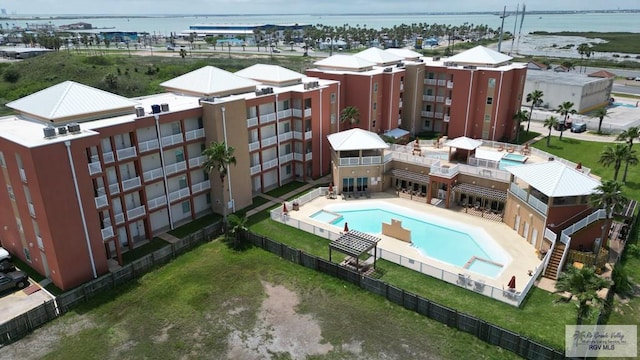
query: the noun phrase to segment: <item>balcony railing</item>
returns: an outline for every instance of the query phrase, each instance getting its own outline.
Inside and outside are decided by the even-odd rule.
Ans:
[[[426,117],[432,117],[434,116],[434,112],[432,111],[421,111],[421,116]]]
[[[263,124],[272,122],[276,120],[276,113],[274,112],[275,113],[261,114],[260,114],[259,118],[260,124]]]
[[[38,246],[40,249],[44,250],[44,246],[42,238],[40,235],[36,235],[36,238]]]
[[[313,157],[312,152],[307,152],[305,155],[305,161],[309,161],[312,160]]]
[[[177,163],[165,166],[165,171],[166,175],[169,175],[183,171],[187,169],[186,161],[182,161]]]
[[[167,146],[171,146],[177,144],[179,144],[183,142],[183,138],[181,133],[179,134],[178,134],[167,136],[162,137],[161,142],[163,147]]]
[[[292,110],[292,114],[293,116],[298,118],[302,118],[302,109],[297,109],[293,108],[295,109],[290,109]]]
[[[443,103],[445,99],[444,96],[436,96],[436,102],[442,103],[442,101]]]
[[[454,83],[452,82],[454,81],[447,81],[447,88],[453,88]]]
[[[442,112],[435,112],[434,115],[435,118],[442,119],[444,115]]]
[[[277,143],[277,138],[276,136],[272,136],[264,139],[262,139],[261,144],[262,144],[262,148],[273,145]]]
[[[136,149],[135,147],[129,147],[127,148],[119,149],[116,151],[118,160],[122,160],[130,158],[137,156]]]
[[[143,178],[145,182],[149,182],[162,177],[162,171],[161,167],[156,169],[150,170],[143,173]]]
[[[124,223],[125,221],[124,217],[124,213],[121,212],[114,215],[114,219],[116,224],[118,225]]]
[[[103,153],[104,164],[105,163],[111,163],[115,161],[114,154],[114,153],[110,151]]]
[[[123,180],[122,183],[122,187],[123,191],[127,191],[141,186],[141,181],[140,177],[136,177],[131,179]]]
[[[436,79],[424,79],[424,84],[429,85],[436,85],[437,81]]]
[[[528,196],[526,189],[523,189],[517,186],[517,184],[512,182],[509,189],[513,194],[523,201],[527,202],[527,198]]]
[[[447,82],[446,80],[438,80],[437,83],[438,86],[445,86]]]
[[[293,138],[295,139],[302,140],[303,138],[303,133],[299,131],[293,131]]]
[[[250,175],[254,175],[257,174],[261,172],[261,165],[259,164],[251,167],[250,168]]]
[[[30,216],[35,218],[35,208],[33,204],[34,203],[28,203],[28,208]]]
[[[127,211],[127,219],[130,221],[146,214],[145,206],[143,205],[142,205]]]
[[[114,183],[109,185],[109,193],[112,195],[120,193],[120,187],[118,183]]]
[[[101,231],[103,240],[106,240],[114,236],[114,234],[113,227],[110,226],[100,230]]]
[[[289,153],[281,156],[279,158],[280,163],[283,163],[288,162],[293,160],[293,153]]]
[[[451,178],[458,174],[459,172],[459,167],[458,165],[450,166],[445,165],[441,166],[433,165],[430,167],[430,171],[429,175],[434,175],[447,178]]]
[[[200,156],[193,158],[189,159],[189,167],[192,168],[199,167],[203,165],[206,161],[206,156]]]
[[[359,157],[348,157],[346,158],[340,158],[340,166],[355,166],[360,164],[360,160]]]
[[[445,101],[445,105],[450,106],[452,102],[452,99],[450,98],[446,98]]]
[[[169,201],[172,202],[188,197],[190,194],[189,188],[184,188],[170,193],[169,196]]]
[[[402,91],[404,90],[404,86],[403,83],[400,83],[400,87],[399,90]]]
[[[95,197],[95,201],[96,209],[99,209],[108,205],[107,195],[102,195],[100,196]]]
[[[543,202],[530,194],[527,203],[542,214],[547,216],[547,213],[548,205]]]
[[[401,102],[400,100],[398,104],[399,108],[402,108],[403,104],[402,100]]]
[[[259,149],[260,147],[260,142],[258,141],[253,142],[249,143],[249,151],[255,151]]]
[[[162,206],[166,205],[167,201],[167,199],[165,195],[162,195],[162,196],[152,199],[148,201],[148,209],[151,210],[155,209]]]
[[[310,108],[306,109],[304,111],[304,116],[306,117],[310,117],[312,113],[312,109]]]
[[[431,101],[431,102],[435,101],[435,96],[431,95],[423,95],[423,101]]]
[[[277,166],[278,162],[278,159],[272,159],[274,160],[270,160],[263,163],[262,166],[263,170],[267,170]]]
[[[248,128],[253,127],[258,125],[258,117],[247,118],[247,126]]]
[[[446,122],[450,122],[450,115],[444,115],[443,119],[445,123]]]
[[[307,140],[312,139],[312,132],[313,131],[310,130],[306,131],[304,135],[304,139]]]
[[[278,119],[288,118],[292,116],[292,109],[285,109],[287,110],[282,110],[277,112]]]
[[[281,142],[289,140],[293,138],[293,133],[290,131],[278,135],[278,140]]]
[[[89,174],[92,175],[103,172],[102,171],[102,168],[100,162],[92,162],[88,164]]]
[[[204,128],[200,128],[194,130],[188,131],[185,133],[185,137],[187,141],[193,140],[205,137],[205,133]]]
[[[153,140],[144,141],[139,143],[138,146],[139,152],[141,153],[154,150],[159,148],[159,144],[158,139],[151,139]]]
[[[209,181],[207,180],[195,184],[191,186],[192,193],[195,193],[210,189],[211,186]]]

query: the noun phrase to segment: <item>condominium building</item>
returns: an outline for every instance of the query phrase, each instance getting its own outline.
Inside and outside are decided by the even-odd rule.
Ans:
[[[334,81],[314,79],[276,66],[258,65],[235,74],[209,66],[194,71],[161,84],[168,92],[139,98],[129,99],[70,81],[61,83],[8,104],[17,114],[0,118],[0,181],[4,190],[0,192],[0,244],[63,289],[69,289],[108,271],[110,265],[122,261],[122,253],[145,243],[155,235],[211,212],[230,212],[251,204],[253,193],[267,190],[294,179],[306,180],[329,173],[330,148],[324,135],[336,131],[338,84]],[[235,149],[236,165],[231,165],[224,186],[216,174],[208,174],[202,167],[206,160],[201,154],[210,142],[223,142]]]

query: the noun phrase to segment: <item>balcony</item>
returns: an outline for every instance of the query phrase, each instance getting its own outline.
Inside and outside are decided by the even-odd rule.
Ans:
[[[281,119],[288,118],[292,117],[292,109],[285,109],[287,110],[282,110],[277,112],[278,119]]]
[[[352,166],[359,165],[359,158],[357,157],[348,157],[346,158],[340,158],[340,166]]]
[[[453,88],[453,81],[447,81],[447,88]]]
[[[40,249],[44,250],[44,246],[42,238],[40,235],[36,235],[36,238],[38,246]]]
[[[192,194],[195,193],[210,189],[211,186],[209,181],[208,180],[198,183],[194,184],[191,188]]]
[[[121,224],[125,222],[124,215],[125,214],[121,212],[116,214],[115,213],[114,218],[115,222],[117,225]]]
[[[380,156],[366,156],[361,158],[362,165],[381,164],[382,162],[382,157]]]
[[[438,80],[437,83],[438,86],[445,86],[447,81],[445,80]]]
[[[308,140],[312,139],[312,132],[313,131],[309,130],[304,133],[304,139],[306,140]]]
[[[283,163],[288,162],[293,160],[293,153],[289,153],[279,157],[280,164],[281,163]]]
[[[261,114],[260,113],[259,120],[260,124],[264,124],[272,122],[276,120],[276,113],[274,112],[275,113]]]
[[[181,133],[179,134],[178,134],[167,136],[162,137],[161,142],[162,146],[164,147],[182,143],[183,142],[183,138]]]
[[[158,139],[151,139],[153,140],[144,141],[139,143],[138,146],[138,151],[141,153],[151,151],[159,148],[159,144]]]
[[[250,152],[258,150],[260,147],[260,143],[259,141],[256,141],[249,143],[249,150]]]
[[[431,102],[435,101],[435,96],[431,95],[423,95],[423,101],[427,101]]]
[[[161,167],[156,169],[150,170],[143,173],[143,178],[145,182],[150,182],[156,179],[158,179],[162,177],[162,171]]]
[[[114,153],[110,151],[108,152],[103,153],[103,157],[104,161],[105,164],[115,162]]]
[[[158,208],[167,204],[167,200],[166,196],[162,195],[162,196],[152,199],[148,201],[148,209],[151,210]]]
[[[424,117],[432,117],[434,116],[434,112],[430,111],[421,111],[421,116]]]
[[[109,185],[109,192],[112,196],[113,195],[120,193],[120,188],[118,183],[114,183]]]
[[[402,100],[401,102],[400,100],[398,104],[399,108],[402,108],[403,104]]]
[[[305,154],[305,160],[303,161],[308,161],[312,160],[313,156],[311,151],[310,151]]]
[[[289,131],[290,132],[285,132],[281,134],[278,135],[278,140],[281,142],[289,140],[293,138],[293,132]]]
[[[434,115],[435,118],[442,119],[444,115],[442,112],[435,112]]]
[[[123,191],[127,191],[141,186],[141,181],[140,177],[136,177],[131,179],[123,180],[122,183],[122,187]]]
[[[182,161],[177,163],[165,166],[165,171],[166,175],[169,175],[177,173],[181,171],[183,171],[187,169],[186,161]]]
[[[204,156],[200,156],[193,158],[189,159],[189,167],[192,168],[199,167],[203,165],[206,161],[206,157]]]
[[[189,188],[184,188],[170,193],[169,196],[169,202],[173,202],[187,197],[190,195]]]
[[[312,113],[312,109],[310,108],[306,109],[304,111],[304,116],[306,117],[310,117]]]
[[[294,153],[294,160],[299,161],[304,161],[304,155],[300,153]]]
[[[299,131],[293,131],[293,138],[295,139],[302,140],[303,138],[303,133]]]
[[[135,147],[130,147],[126,148],[116,150],[117,157],[119,161],[137,156],[136,149]]]
[[[265,171],[272,168],[276,167],[278,164],[278,159],[273,159],[268,161],[267,161],[262,164],[262,169]]]
[[[247,126],[248,128],[253,127],[258,125],[258,117],[247,118]]]
[[[451,179],[452,178],[459,173],[459,166],[457,165],[452,166],[446,165],[439,166],[435,165],[431,165],[429,175],[434,175]]]
[[[103,172],[102,171],[102,168],[100,162],[92,162],[88,164],[88,166],[89,174],[92,175]]]
[[[451,98],[446,98],[445,101],[445,105],[450,106],[452,102]]]
[[[142,205],[127,211],[127,219],[130,221],[146,214],[145,206],[143,205]]]
[[[272,136],[264,139],[261,142],[262,146],[261,147],[263,148],[273,145],[277,143],[277,138],[276,136]]]
[[[446,122],[450,122],[450,115],[444,115],[443,119],[445,123]]]
[[[113,227],[110,226],[100,230],[101,231],[103,240],[106,240],[114,236],[114,234]]]
[[[444,102],[445,99],[444,96],[437,96],[436,98],[436,102],[440,103]]]
[[[261,165],[259,164],[251,167],[250,168],[250,175],[254,175],[257,174],[261,172]]]
[[[398,90],[403,91],[404,90],[404,86],[403,83],[400,83],[400,89]]]
[[[203,128],[198,129],[185,132],[185,137],[187,141],[193,140],[206,137],[205,136],[205,132]]]
[[[107,195],[102,195],[94,198],[96,207],[96,209],[99,209],[108,205]]]
[[[424,79],[424,84],[427,85],[436,85],[437,81],[436,79]]]
[[[292,114],[293,116],[298,118],[302,118],[302,109],[297,109],[293,108],[295,109],[290,109],[292,110]]]
[[[34,203],[28,203],[28,207],[29,213],[31,217],[35,218],[36,214],[35,216],[35,208],[33,204]]]

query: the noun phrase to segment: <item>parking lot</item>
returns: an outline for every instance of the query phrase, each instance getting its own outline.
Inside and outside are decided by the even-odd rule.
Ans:
[[[53,299],[52,295],[38,284],[31,280],[30,283],[26,288],[20,290],[16,289],[15,291],[11,290],[1,293],[0,294],[0,324],[4,323],[44,303],[45,302]]]

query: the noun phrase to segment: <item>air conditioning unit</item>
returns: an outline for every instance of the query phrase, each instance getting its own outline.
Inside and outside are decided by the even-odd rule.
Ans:
[[[384,68],[383,72],[387,73],[392,72],[392,68],[390,67],[386,67],[388,68]]]
[[[67,125],[67,128],[70,133],[79,133],[81,129],[80,130],[80,125],[77,123],[71,123]]]
[[[258,89],[258,90],[255,91],[255,95],[258,96],[259,96],[263,95],[263,91]]]
[[[145,114],[144,108],[142,107],[136,107],[135,110],[136,117],[143,117]]]
[[[67,132],[67,128],[64,126],[60,127],[58,127],[57,130],[58,134],[61,135],[65,135]]]
[[[160,105],[155,104],[151,106],[152,114],[157,114],[161,112],[161,108]]]
[[[168,112],[169,110],[169,105],[168,103],[165,103],[161,104],[161,111],[164,112]]]
[[[440,59],[440,57],[439,56],[435,56],[431,59],[434,61],[439,61]]]
[[[45,139],[46,138],[52,138],[56,136],[56,129],[53,127],[45,127],[43,130]]]

